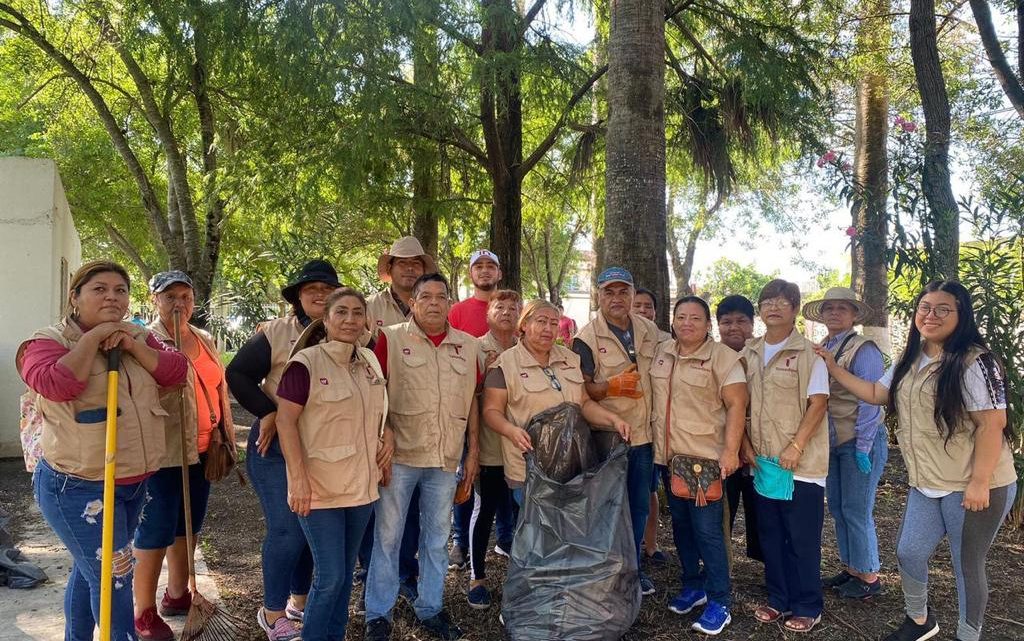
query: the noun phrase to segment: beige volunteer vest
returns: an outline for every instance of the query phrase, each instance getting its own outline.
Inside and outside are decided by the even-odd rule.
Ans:
[[[934,421],[935,393],[938,371],[941,361],[937,359],[931,362],[919,371],[915,362],[900,382],[897,394],[898,425],[896,435],[907,468],[909,484],[914,487],[950,491],[964,491],[972,477],[976,427],[968,417],[957,425],[949,442]],[[990,488],[1001,487],[1017,481],[1010,445],[1004,437],[998,461],[990,482]],[[984,351],[978,348],[971,348],[964,363],[971,364]]]
[[[74,400],[66,402],[51,401],[39,394],[36,403],[43,420],[41,443],[44,458],[56,471],[92,481],[100,481],[104,477],[106,420],[77,422],[82,413],[105,409],[107,400],[107,358],[98,351],[94,358],[85,390]],[[153,377],[130,355],[122,354],[119,370],[116,469],[116,478],[128,478],[157,471],[162,465],[166,448],[164,430],[167,412],[160,404],[160,391]],[[74,321],[66,319],[59,324],[38,330],[28,340],[51,339],[71,350],[83,334]],[[147,331],[139,327],[139,333]]]
[[[376,462],[381,427],[387,403],[386,381],[378,374],[380,368],[372,351],[339,341],[330,341],[300,350],[290,361],[305,365],[310,376],[309,397],[298,420],[298,429],[312,493],[311,509],[354,507],[367,504],[378,499],[379,471]]]
[[[750,421],[749,436],[756,453],[768,457],[778,457],[791,442],[798,430],[807,406],[806,390],[816,356],[813,350],[813,344],[794,329],[783,348],[765,365],[764,360],[764,337],[750,340],[741,355],[745,358],[750,402]],[[829,439],[826,415],[813,435],[803,447],[803,453],[793,474],[807,478],[825,478],[828,471]]]
[[[630,444],[637,447],[651,442],[650,420],[651,410],[651,397],[650,368],[660,336],[658,327],[651,321],[635,314],[630,314],[637,360],[637,370],[641,377],[640,385],[645,397],[641,399],[607,397],[599,402],[602,406],[615,413],[632,426]],[[598,313],[595,318],[580,330],[576,338],[589,346],[593,354],[595,363],[594,382],[603,384],[611,377],[623,372],[632,364],[628,354],[616,336],[611,331],[602,313]]]
[[[161,397],[161,404],[168,413],[166,424],[166,453],[163,467],[181,466],[180,428],[181,424],[180,405],[177,391]],[[198,420],[197,415],[197,395],[203,392],[197,381],[197,373],[190,359],[185,397],[186,425],[193,426],[186,435],[190,464],[198,462],[197,440]],[[211,403],[219,403],[223,422],[229,436],[233,435],[233,420],[229,396],[224,375],[224,367],[221,363],[222,382],[217,388],[207,390]],[[203,330],[189,324],[201,347],[215,363],[221,364],[219,353],[213,337]],[[165,327],[158,318],[148,326],[155,336],[165,343],[173,345],[173,330]]]
[[[664,465],[671,456],[681,454],[719,460],[725,445],[726,409],[721,397],[721,387],[731,371],[742,359],[739,353],[709,338],[695,353],[685,356],[678,355],[675,341],[660,344],[653,360],[650,376],[653,400],[652,413],[652,431],[656,463]],[[666,455],[666,415],[669,409],[671,403],[671,427],[669,434],[669,451]]]
[[[503,466],[502,439],[500,434],[486,428],[481,417],[479,440],[480,458],[480,466]],[[500,345],[491,332],[489,332],[479,339],[480,349],[478,358],[480,371],[485,372],[491,367],[503,351]],[[482,402],[478,404],[482,411]]]
[[[293,313],[285,317],[272,320],[262,324],[258,330],[263,332],[271,348],[271,367],[261,386],[264,393],[276,404],[277,400],[276,391],[291,351],[301,334],[304,328],[298,318]]]
[[[389,287],[383,291],[375,293],[367,299],[367,321],[371,337],[375,338],[379,332],[381,328],[403,323],[411,319],[411,314],[407,317],[396,303]]]
[[[413,319],[402,324],[380,328],[387,341],[388,361],[387,365],[389,404],[388,422],[394,431],[396,447],[394,461],[403,465],[425,468],[438,467],[451,472],[456,471],[462,456],[469,415],[476,390],[478,353],[478,340],[467,333],[449,327],[441,344],[436,348]]]
[[[828,402],[828,412],[835,427],[837,437],[836,446],[844,444],[856,437],[855,429],[858,411],[858,399],[834,379],[830,377],[830,394]],[[865,344],[875,345],[872,341],[854,333],[847,342],[837,362],[842,369],[849,370],[856,354]],[[845,339],[838,342],[832,352],[834,356]],[[881,422],[884,416],[878,419]]]
[[[538,362],[522,342],[502,353],[493,366],[502,368],[508,397],[505,415],[508,420],[519,427],[525,428],[534,415],[565,402],[570,402],[582,405],[585,394],[579,356],[567,348],[556,344],[552,347],[549,357],[549,368],[559,381],[562,391],[556,390]],[[508,438],[501,438],[504,472],[507,481],[522,484],[525,480],[526,465],[523,454]]]

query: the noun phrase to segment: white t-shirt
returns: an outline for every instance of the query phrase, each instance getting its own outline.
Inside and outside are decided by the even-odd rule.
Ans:
[[[996,381],[990,387],[988,373],[979,356],[966,369],[962,383],[965,407],[968,412],[1007,408],[1005,396],[1001,391],[994,389]],[[950,491],[927,488],[916,488],[928,498],[941,498],[950,494]],[[888,390],[891,386],[896,366],[895,362],[888,369],[878,383]],[[918,363],[919,371],[935,359],[925,354],[921,353]],[[1002,385],[1002,381],[998,381],[998,385]]]
[[[808,397],[821,394],[826,396],[830,394],[829,378],[827,368],[822,358],[815,357],[810,378],[808,382],[806,393]],[[764,362],[765,366],[783,348],[788,340],[777,344],[771,344],[766,341],[764,343]],[[826,483],[826,477],[805,477],[794,475],[794,480],[810,483],[825,487]]]

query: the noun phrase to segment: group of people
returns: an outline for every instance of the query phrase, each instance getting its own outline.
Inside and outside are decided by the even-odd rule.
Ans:
[[[17,365],[43,416],[43,457],[34,474],[35,495],[44,516],[75,559],[64,602],[67,639],[91,639],[98,615],[106,379],[106,351],[123,350],[119,387],[113,638],[174,639],[164,618],[189,611],[181,469],[188,466],[193,528],[199,532],[210,490],[203,454],[218,428],[234,442],[227,389],[256,419],[249,433],[245,465],[267,524],[262,550],[263,600],[256,619],[271,641],[342,641],[352,609],[364,615],[367,641],[390,640],[394,605],[400,596],[410,601],[421,628],[438,639],[459,640],[464,635],[442,606],[447,570],[470,567],[466,598],[473,608],[488,609],[494,584],[485,573],[492,529],[496,528],[496,554],[508,555],[525,492],[526,454],[534,447],[525,428],[534,415],[565,402],[577,403],[594,429],[615,431],[631,444],[624,481],[643,595],[658,589],[642,568],[667,556],[657,546],[658,480],[664,485],[680,569],[680,590],[668,603],[672,613],[699,612],[690,628],[718,635],[732,621],[729,539],[740,502],[745,512],[747,556],[763,562],[767,599],[752,612],[758,623],[780,623],[791,633],[810,633],[822,618],[825,589],[853,599],[880,591],[878,541],[872,514],[876,488],[889,454],[881,405],[897,416],[897,437],[912,486],[895,547],[908,616],[886,641],[923,641],[939,632],[927,598],[928,559],[944,537],[950,541],[959,597],[958,640],[979,640],[988,591],[985,570],[986,554],[1015,497],[1016,476],[1006,435],[1006,377],[975,325],[969,293],[956,281],[933,282],[918,295],[907,347],[887,371],[878,346],[853,330],[870,310],[849,289],[837,288],[801,307],[799,287],[779,279],[765,285],[755,304],[741,296],[726,296],[714,310],[699,296],[681,297],[671,309],[671,334],[655,325],[657,299],[621,267],[606,268],[597,278],[597,314],[576,332],[556,305],[500,288],[500,258],[486,249],[474,251],[468,264],[473,296],[453,306],[451,288],[415,237],[403,237],[378,259],[378,273],[387,288],[371,297],[342,284],[330,263],[311,260],[282,291],[291,313],[263,324],[223,371],[211,337],[188,323],[194,307],[192,283],[183,272],[162,272],[149,282],[157,319],[145,329],[123,320],[128,308],[129,274],[111,261],[88,262],[73,277],[66,314],[56,325],[39,330],[19,348]],[[821,577],[821,541],[826,499],[835,524],[842,573]],[[820,345],[807,340],[795,327],[799,313],[829,329]],[[157,578],[165,556],[169,570],[168,587],[157,605]],[[350,604],[356,579],[365,582],[362,598]],[[767,327],[764,336],[753,337],[755,314]]]

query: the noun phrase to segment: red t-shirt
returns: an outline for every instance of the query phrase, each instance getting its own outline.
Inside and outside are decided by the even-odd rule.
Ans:
[[[383,332],[377,336],[373,350],[380,364],[384,378],[388,378],[388,352],[386,335]],[[442,343],[447,334],[446,332],[441,334],[432,336],[427,336],[436,347]],[[477,363],[477,386],[482,382],[482,373],[479,367],[479,363]]]
[[[472,297],[453,305],[450,309],[448,319],[451,326],[478,338],[484,336],[489,330],[487,319],[488,302]]]

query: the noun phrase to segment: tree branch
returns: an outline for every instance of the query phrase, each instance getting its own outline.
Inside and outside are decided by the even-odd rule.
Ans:
[[[674,17],[678,15],[694,3],[694,0],[684,0],[675,7],[669,9],[666,13],[666,21],[673,19]]]
[[[148,281],[153,274],[153,268],[142,258],[141,254],[128,239],[123,236],[110,222],[104,222],[104,226],[110,239],[139,269],[142,273],[144,280]]]
[[[72,79],[67,73],[59,73],[61,74],[56,74],[47,79],[37,87],[31,91],[32,92],[15,106],[19,110],[23,108],[30,102],[52,82],[59,79]]]
[[[532,6],[531,6],[523,17],[522,23],[520,27],[520,38],[522,38],[529,29],[532,23],[543,7],[547,0],[535,0]]]
[[[1024,118],[1024,89],[1019,78],[1015,74],[1008,61],[1000,43],[993,22],[988,0],[970,0],[970,4],[978,29],[980,37],[994,73],[1005,94],[1021,118]]]
[[[608,70],[607,64],[596,69],[587,80],[580,86],[567,103],[562,113],[548,134],[529,156],[516,170],[519,178],[525,176],[547,152],[554,143],[566,123],[571,112],[593,86]]]
[[[681,34],[695,49],[715,70],[720,76],[725,76],[724,71],[718,63],[716,59],[711,56],[699,41],[682,22],[677,16],[670,20],[679,30]]]

